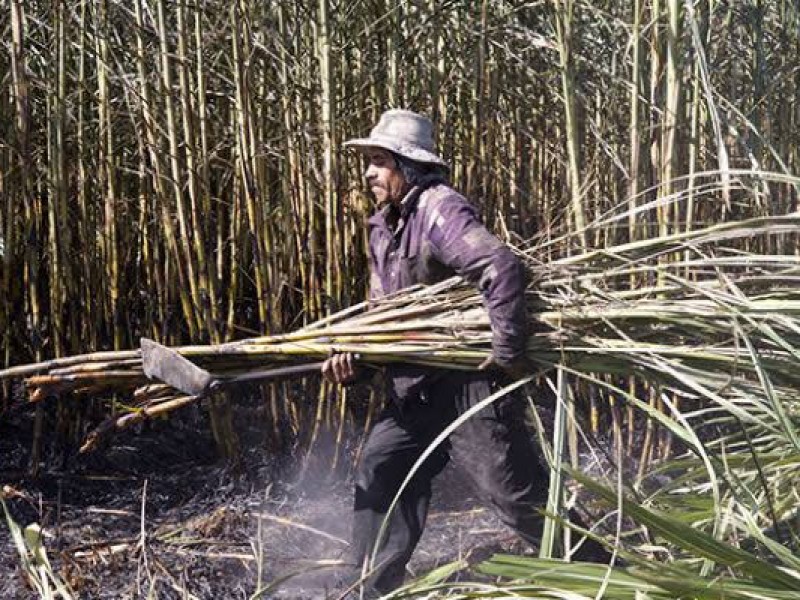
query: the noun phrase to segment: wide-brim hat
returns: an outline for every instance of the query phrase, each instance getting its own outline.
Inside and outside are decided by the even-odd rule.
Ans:
[[[435,152],[432,122],[425,116],[408,110],[398,109],[391,109],[382,114],[378,123],[371,131],[368,138],[356,138],[344,142],[344,146],[361,148],[374,147],[385,149],[417,162],[429,163],[448,167],[447,163]]]

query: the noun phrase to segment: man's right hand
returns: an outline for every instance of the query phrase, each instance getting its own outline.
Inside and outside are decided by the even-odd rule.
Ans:
[[[344,353],[337,353],[333,355],[324,362],[321,371],[323,377],[329,382],[339,384],[346,384],[351,382],[356,378],[357,368],[354,355],[345,351]]]

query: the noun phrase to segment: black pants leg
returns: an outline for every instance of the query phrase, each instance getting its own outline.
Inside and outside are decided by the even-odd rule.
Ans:
[[[548,478],[529,430],[524,425],[524,405],[514,396],[498,401],[462,424],[439,450],[427,460],[401,498],[391,517],[375,560],[369,584],[379,592],[387,592],[402,584],[405,567],[422,533],[430,500],[432,480],[452,458],[483,500],[497,511],[502,521],[513,528],[528,542],[539,542],[543,520],[537,511],[545,502]],[[357,473],[353,541],[356,559],[362,561],[371,557],[381,524],[395,494],[410,468],[438,433],[458,416],[493,392],[486,374],[452,373],[427,390],[427,403],[411,402],[401,411],[393,403],[384,411],[368,437]]]
[[[482,501],[494,509],[502,521],[513,529],[528,543],[539,544],[544,520],[539,511],[546,503],[549,479],[548,471],[541,461],[541,452],[525,422],[525,405],[521,397],[510,395],[496,401],[468,420],[451,435],[449,454],[462,475],[470,481]],[[460,415],[486,398],[494,391],[485,375],[467,375],[452,393],[455,397],[456,412]]]
[[[353,549],[357,562],[369,561],[382,524],[392,501],[407,473],[435,435],[440,429],[441,415],[436,419],[426,418],[416,406],[412,414],[403,414],[394,404],[390,404],[383,412],[368,437],[356,475],[355,508],[353,528]],[[373,565],[372,574],[368,579],[369,586],[382,593],[388,592],[402,584],[405,567],[423,531],[431,494],[431,480],[440,472],[447,462],[446,452],[440,450],[428,458],[404,492],[391,516]]]

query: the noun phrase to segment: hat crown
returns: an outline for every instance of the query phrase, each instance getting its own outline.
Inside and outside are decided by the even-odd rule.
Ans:
[[[418,147],[430,152],[434,152],[433,127],[432,122],[426,117],[409,110],[393,109],[383,113],[378,123],[372,130],[370,134],[370,138],[393,138],[400,143]]]
[[[345,146],[361,148],[381,148],[418,162],[435,164],[447,169],[449,165],[436,153],[433,135],[433,125],[430,119],[423,115],[404,109],[391,109],[384,112],[375,126],[371,131],[369,137],[352,139],[344,142]]]

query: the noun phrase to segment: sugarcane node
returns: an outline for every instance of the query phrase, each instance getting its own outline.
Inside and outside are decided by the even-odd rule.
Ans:
[[[57,383],[39,384],[30,384],[26,379],[26,387],[31,390],[29,394],[29,400],[31,403],[35,403],[43,401],[50,397],[58,397],[61,392],[65,391],[65,387]]]
[[[115,429],[120,430],[124,429],[138,422],[145,420],[148,416],[145,409],[140,409],[135,412],[126,414],[114,420],[113,425]]]
[[[39,402],[45,398],[47,398],[43,388],[37,387],[30,392],[29,397],[30,402],[34,403]]]
[[[110,416],[103,420],[100,424],[87,434],[78,452],[80,454],[85,454],[97,449],[103,439],[109,435],[116,427],[117,416]]]
[[[97,434],[93,430],[87,437],[84,442],[79,449],[78,454],[83,455],[91,452],[97,448],[99,439]]]

